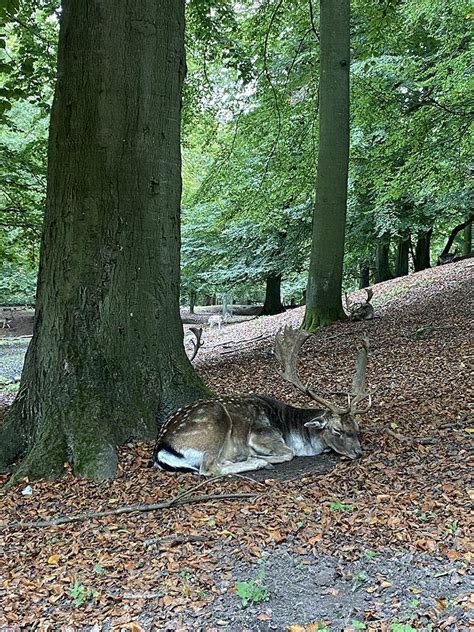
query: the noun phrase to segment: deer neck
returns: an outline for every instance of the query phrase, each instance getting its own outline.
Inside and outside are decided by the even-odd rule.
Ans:
[[[300,433],[303,439],[308,439],[316,434],[322,435],[322,431],[310,430],[303,425],[307,422],[315,418],[319,414],[323,414],[325,411],[321,409],[311,408],[298,408],[281,402],[270,397],[258,395],[258,398],[265,407],[266,411],[275,427],[282,433],[284,438],[288,437],[291,434]]]

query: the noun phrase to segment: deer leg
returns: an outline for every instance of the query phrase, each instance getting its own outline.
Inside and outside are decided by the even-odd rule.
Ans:
[[[269,464],[286,462],[292,460],[294,456],[293,452],[284,442],[280,433],[273,429],[258,429],[250,433],[249,440],[249,445],[255,454],[259,459],[265,459]]]
[[[244,461],[236,462],[225,462],[217,466],[217,472],[222,475],[233,474],[249,471],[261,469],[269,467],[268,461],[263,458],[252,457]]]
[[[259,458],[263,458],[269,464],[275,464],[292,461],[291,460],[295,457],[293,453],[289,448],[289,452],[287,454],[271,455],[263,455]]]

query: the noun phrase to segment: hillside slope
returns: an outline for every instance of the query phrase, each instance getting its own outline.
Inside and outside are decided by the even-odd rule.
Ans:
[[[472,454],[473,406],[473,264],[465,261],[376,286],[377,317],[373,322],[335,324],[310,338],[301,355],[301,371],[316,389],[343,390],[350,386],[357,340],[368,333],[371,343],[368,375],[370,386],[377,388],[372,409],[362,420],[364,456],[352,462],[333,456],[293,459],[281,481],[278,467],[255,480],[251,476],[204,481],[190,474],[171,475],[148,468],[152,444],[126,445],[121,451],[119,477],[108,484],[76,479],[67,470],[62,480],[32,482],[32,495],[22,496],[19,490],[0,491],[0,550],[5,551],[0,589],[0,627],[67,625],[88,631],[94,623],[107,629],[164,630],[284,631],[291,625],[308,626],[322,621],[333,630],[365,629],[380,632],[398,629],[468,630],[474,623],[470,617],[469,566],[473,559],[469,507],[474,495],[469,486],[469,458]],[[298,324],[303,310],[293,310],[285,314],[245,323],[211,335],[197,366],[217,393],[266,392],[292,403],[306,403],[280,378],[268,337],[242,344],[241,340],[275,332],[284,323]],[[12,527],[14,522],[147,502],[159,502],[199,487],[197,494],[211,494],[207,500],[162,511],[95,518],[64,527]],[[263,599],[243,609],[236,593],[238,580],[249,589],[264,584],[268,601]],[[237,500],[217,500],[212,494],[249,493],[254,496]],[[74,606],[73,589],[82,585],[86,602],[80,607]],[[212,348],[226,338],[240,343]]]

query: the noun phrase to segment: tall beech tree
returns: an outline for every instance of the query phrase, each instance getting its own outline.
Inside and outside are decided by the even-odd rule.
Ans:
[[[306,297],[306,309],[302,328],[311,332],[344,316],[341,298],[346,218],[349,153],[349,78],[350,56],[350,0],[320,0],[320,94],[319,117],[319,145],[316,190],[316,200],[313,219],[313,236]]]
[[[184,0],[106,0],[64,0],[61,15],[57,80],[49,135],[46,214],[43,229],[34,335],[29,348],[17,398],[5,423],[0,428],[0,466],[4,469],[20,457],[24,458],[15,476],[53,477],[62,473],[65,461],[71,462],[77,474],[98,478],[113,477],[117,466],[116,446],[131,437],[153,437],[157,418],[207,391],[184,354],[178,301],[179,272],[181,169],[180,154],[180,114],[182,85],[185,72],[184,37]]]

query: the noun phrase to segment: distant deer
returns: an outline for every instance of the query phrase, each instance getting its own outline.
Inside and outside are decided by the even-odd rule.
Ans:
[[[346,292],[345,296],[346,308],[347,314],[350,320],[355,321],[370,320],[374,318],[374,309],[370,302],[373,296],[373,291],[370,287],[365,289],[367,296],[366,300],[351,303]]]
[[[220,331],[223,321],[223,316],[219,314],[214,314],[209,317],[208,322],[210,329],[211,329],[215,326],[217,326]]]
[[[2,317],[1,315],[0,320],[2,323],[1,329],[11,329],[11,325],[14,319],[12,309],[5,309],[4,307]],[[5,312],[10,313],[8,317]]]
[[[366,389],[366,373],[368,354],[368,340],[364,338],[358,354],[357,364],[351,392],[347,394],[347,406],[340,407],[319,396],[302,383],[297,373],[297,356],[302,346],[309,336],[306,332],[287,327],[276,334],[275,355],[281,366],[281,375],[303,393],[318,404],[318,408],[299,409],[264,395],[246,395],[199,401],[178,410],[165,422],[158,435],[153,458],[155,466],[165,471],[194,472],[206,475],[214,473],[231,474],[269,467],[274,464],[292,460],[294,456],[313,456],[331,449],[340,454],[355,460],[361,453],[357,415],[367,412],[371,405],[371,396]],[[361,408],[361,402],[368,397],[368,404]]]

